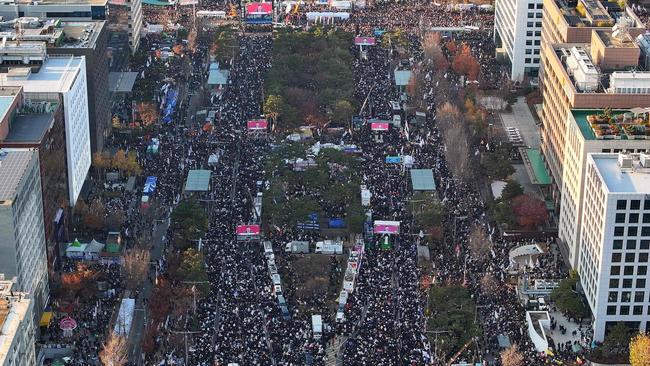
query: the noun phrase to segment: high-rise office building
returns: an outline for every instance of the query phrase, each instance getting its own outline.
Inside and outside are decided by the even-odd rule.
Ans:
[[[637,108],[632,110],[571,110],[567,120],[565,135],[566,140],[562,163],[563,167],[563,176],[561,190],[561,201],[559,217],[558,234],[561,250],[573,268],[577,268],[579,257],[579,243],[582,226],[582,203],[584,190],[587,155],[591,153],[616,153],[620,152],[635,153],[650,152],[650,140],[646,140],[644,124],[648,123],[650,109]]]
[[[650,330],[650,281],[648,274],[650,247],[650,155],[638,154],[633,155],[596,153],[588,155],[585,174],[586,178],[583,195],[582,229],[580,237],[580,256],[578,270],[583,288],[594,318],[593,324],[594,340],[602,341],[608,329],[621,321],[636,332]]]
[[[25,94],[25,98],[62,104],[65,124],[66,152],[66,160],[68,172],[68,197],[70,207],[75,205],[87,176],[91,163],[88,103],[85,57],[63,56],[48,56],[42,43],[28,43],[24,42],[19,44],[6,42],[0,49],[3,54],[0,58],[1,63],[3,58],[21,56],[21,59],[29,58],[32,67],[17,67],[0,74],[0,86],[22,86]]]
[[[41,180],[38,153],[35,149],[1,149],[0,154],[0,267],[9,278],[16,278],[17,290],[31,294],[35,304],[35,311],[39,316],[46,305],[49,293],[41,187]]]
[[[46,244],[47,242],[48,270],[55,271],[61,263],[61,259],[63,249],[61,245],[66,240],[66,229],[65,220],[69,213],[67,175],[65,125],[62,104],[50,101],[26,100],[21,87],[0,87],[0,104],[3,108],[0,112],[0,148],[33,148],[38,149],[40,165]]]
[[[495,42],[506,54],[510,64],[510,78],[514,81],[523,81],[525,77],[536,78],[538,73],[540,58],[543,0],[498,0],[495,4],[495,30],[494,34]]]

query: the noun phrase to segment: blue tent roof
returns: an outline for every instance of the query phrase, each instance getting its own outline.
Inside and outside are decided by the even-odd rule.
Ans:
[[[228,79],[229,75],[229,71],[227,70],[212,68],[211,66],[209,73],[208,81],[208,85],[223,85],[227,84]]]
[[[408,85],[410,79],[412,74],[412,72],[408,70],[396,70],[394,73],[396,85],[399,86],[404,86]]]

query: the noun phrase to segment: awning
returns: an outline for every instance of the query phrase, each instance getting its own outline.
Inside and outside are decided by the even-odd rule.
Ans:
[[[532,184],[539,185],[551,185],[551,178],[538,149],[522,148],[520,152],[523,158],[524,164]]]
[[[42,313],[42,315],[39,324],[40,327],[49,327],[53,316],[53,312],[49,311]]]
[[[412,187],[414,191],[434,191],[436,188],[432,169],[411,169],[411,173]]]

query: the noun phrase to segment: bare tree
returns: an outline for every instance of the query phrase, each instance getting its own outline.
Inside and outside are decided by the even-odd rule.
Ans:
[[[519,352],[517,344],[513,344],[511,347],[501,352],[500,357],[501,355],[501,362],[503,366],[523,366],[524,362],[524,356]]]
[[[150,259],[150,254],[149,250],[141,248],[135,248],[126,252],[123,256],[123,267],[125,284],[128,289],[136,289],[141,284],[148,272]]]
[[[480,280],[481,289],[483,293],[487,296],[492,296],[496,295],[496,293],[499,287],[499,283],[497,279],[492,275],[488,273],[483,276]]]
[[[449,167],[454,176],[462,180],[467,180],[472,174],[470,166],[470,150],[465,129],[461,126],[457,126],[443,132],[446,149],[446,156]]]
[[[446,57],[444,53],[440,44],[441,36],[439,32],[430,32],[423,37],[422,44],[424,56],[424,60],[425,64],[433,66],[434,71],[439,72],[443,72],[447,70],[449,66],[449,62]]]
[[[490,253],[492,248],[492,244],[489,239],[488,235],[483,227],[479,225],[473,225],[470,230],[469,239],[469,245],[471,256],[476,260],[481,263],[485,263]]]
[[[122,366],[126,364],[128,360],[127,347],[127,342],[125,338],[117,335],[112,332],[104,344],[101,352],[100,350],[99,357],[101,361],[104,366]]]

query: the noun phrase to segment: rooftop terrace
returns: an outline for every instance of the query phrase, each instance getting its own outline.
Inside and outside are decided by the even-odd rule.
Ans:
[[[648,113],[635,113],[630,110],[612,110],[594,109],[590,110],[578,109],[571,110],[571,112],[585,140],[592,140],[615,139],[619,140],[650,139],[650,122]]]

